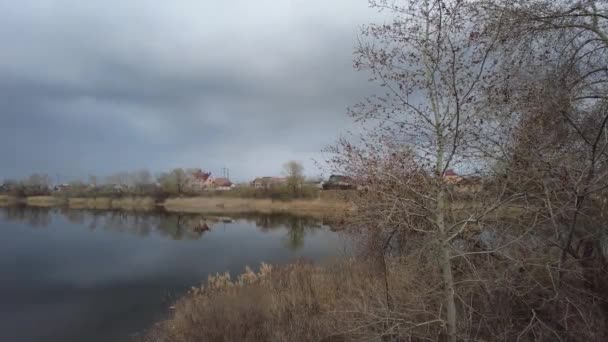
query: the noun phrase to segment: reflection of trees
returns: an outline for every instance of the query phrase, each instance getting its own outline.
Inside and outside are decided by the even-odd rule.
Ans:
[[[73,224],[83,224],[85,220],[85,218],[86,212],[81,210],[77,210],[65,208],[62,208],[61,213],[64,217],[69,222]]]
[[[297,250],[301,248],[304,243],[304,239],[306,235],[307,226],[303,224],[302,220],[295,219],[291,221],[291,224],[286,228],[288,229],[287,234],[284,239],[286,246],[292,250]]]
[[[8,221],[25,223],[34,227],[45,227],[49,225],[51,221],[51,208],[39,207],[17,206],[9,206],[2,209],[4,219]]]
[[[103,217],[103,230],[126,233],[144,237],[149,235],[153,231],[157,224],[153,216],[143,213],[114,211],[106,213]]]
[[[98,211],[95,211],[91,212],[91,219],[88,225],[89,230],[94,231],[92,230],[96,230],[100,221],[102,221],[105,216],[105,213],[103,212]]]
[[[218,222],[230,223],[235,222],[232,218],[194,214],[159,212],[132,212],[70,209],[66,208],[58,209],[19,206],[1,208],[1,212],[5,220],[23,222],[35,227],[40,227],[50,225],[52,213],[59,213],[69,222],[76,225],[81,225],[91,230],[103,229],[105,231],[127,233],[143,237],[148,236],[155,232],[161,236],[177,240],[198,240]],[[245,215],[236,215],[235,218],[254,223],[261,232],[268,232],[286,228],[286,234],[283,238],[285,246],[293,250],[297,250],[303,246],[306,235],[323,226],[320,220],[308,217],[301,217],[284,214],[261,215],[257,214],[249,214]]]
[[[132,226],[138,236],[146,236],[150,235],[151,231],[152,231],[155,224],[156,223],[153,217],[149,215],[136,215],[133,222]]]
[[[162,236],[177,240],[194,240],[198,239],[204,234],[204,230],[196,229],[204,223],[207,227],[211,226],[213,222],[200,215],[188,214],[178,214],[162,212],[150,213],[149,212],[139,213],[114,211],[105,213],[103,217],[104,230],[129,233],[144,237],[149,235],[153,232],[157,232]]]
[[[213,223],[199,215],[187,214],[177,214],[162,212],[151,213],[147,212],[137,213],[132,212],[110,211],[106,212],[97,212],[91,214],[89,226],[94,228],[101,224],[104,230],[109,231],[134,234],[143,237],[150,235],[153,232],[157,232],[162,236],[177,240],[195,240],[200,238],[205,232],[197,228],[204,222],[208,228]]]
[[[180,240],[184,239],[193,240],[198,239],[206,232],[198,228],[205,224],[209,227],[213,224],[207,221],[203,216],[190,214],[173,214],[163,213],[160,217],[160,221],[158,227],[159,232],[164,235],[170,237],[175,240]]]
[[[305,218],[292,216],[288,219],[288,223],[286,226],[287,230],[287,234],[284,238],[284,242],[288,248],[295,251],[303,247],[304,243],[305,236],[312,231],[320,228],[318,221],[310,218]]]
[[[288,231],[284,238],[284,242],[287,247],[293,250],[300,249],[304,244],[304,240],[307,234],[316,229],[322,227],[321,221],[315,218],[307,217],[295,216],[287,214],[272,214],[270,215],[258,216],[253,219],[257,227],[263,232],[267,232],[278,229],[284,228]]]
[[[265,232],[284,227],[290,228],[288,227],[303,225],[309,227],[319,227],[321,222],[317,219],[309,217],[303,217],[295,216],[287,214],[268,214],[266,215],[259,215],[253,216],[250,220],[255,222],[256,226],[262,231]]]
[[[46,210],[38,208],[39,209],[33,210],[32,210],[28,216],[28,224],[29,224],[35,227],[47,227],[50,223],[51,221],[50,210]]]

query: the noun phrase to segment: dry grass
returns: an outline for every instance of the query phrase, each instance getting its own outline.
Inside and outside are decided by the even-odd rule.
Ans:
[[[87,209],[108,210],[113,209],[129,211],[141,211],[152,210],[155,205],[154,199],[147,197],[143,197],[114,199],[103,197],[98,198],[70,198],[68,201],[68,206],[73,209]]]
[[[234,280],[227,274],[211,276],[203,286],[194,288],[174,304],[167,320],[157,324],[140,339],[145,342],[252,341],[300,342],[309,341],[341,342],[354,341],[446,341],[443,299],[445,295],[432,248],[425,248],[407,256],[387,257],[384,262],[369,255],[363,258],[344,259],[323,267],[302,263],[276,268],[263,264],[257,274],[248,269]],[[580,280],[568,277],[562,296],[567,299],[547,304],[552,296],[552,280],[545,267],[534,266],[547,257],[541,253],[527,265],[513,265],[510,259],[501,260],[482,255],[471,256],[467,261],[460,260],[455,265],[459,312],[464,316],[458,323],[458,341],[554,341],[560,333],[569,341],[605,341],[606,324],[599,308],[602,304],[592,296],[581,298],[583,287]],[[556,320],[564,313],[569,317],[567,330],[563,331]],[[477,279],[471,279],[465,267],[476,267]]]
[[[283,201],[266,199],[223,197],[190,197],[186,198],[169,198],[163,204],[166,210],[174,212],[198,213],[286,213],[303,216],[330,217],[340,217],[352,210],[352,205],[345,200],[337,199],[303,199]],[[140,211],[155,209],[156,204],[152,197],[126,197],[122,198],[96,197],[92,198],[86,197],[63,198],[51,196],[35,196],[24,199],[25,204],[33,206],[46,207],[58,206],[67,204],[68,208],[79,209]],[[8,196],[0,196],[0,205],[11,205],[19,203],[19,199]]]
[[[350,206],[347,202],[336,200],[322,200],[318,199],[312,200],[275,201],[268,199],[220,198],[222,197],[196,197],[192,198],[172,198],[165,201],[164,206],[168,211],[183,212],[223,212],[230,213],[239,212],[243,213],[248,212],[271,213],[282,212],[300,215],[315,215],[328,216],[343,213],[349,210]]]
[[[371,268],[358,264],[351,260],[343,264],[337,264],[322,268],[303,263],[277,268],[263,264],[257,274],[247,268],[245,272],[232,281],[229,274],[210,276],[205,285],[194,289],[176,303],[169,319],[156,325],[142,340],[149,342],[172,341],[288,341],[292,342],[307,341],[344,341],[365,338],[380,337],[379,331],[392,322],[397,322],[399,314],[391,314],[386,306],[383,281]],[[399,289],[399,294],[404,302],[414,300],[413,295]]]
[[[72,209],[102,209],[104,210],[111,209],[111,199],[107,198],[68,198],[68,207]]]
[[[154,199],[150,197],[136,197],[134,198],[128,198],[114,199],[111,201],[111,205],[112,209],[115,209],[131,211],[145,211],[154,209],[155,205]]]
[[[0,195],[0,206],[9,206],[14,205],[19,203],[19,199],[18,198],[6,195]]]
[[[25,204],[30,205],[28,206],[43,207],[51,207],[61,205],[65,203],[64,199],[52,196],[30,196],[25,199]]]
[[[358,191],[354,190],[323,190],[319,192],[319,196],[322,200],[335,201],[350,201],[358,195]]]

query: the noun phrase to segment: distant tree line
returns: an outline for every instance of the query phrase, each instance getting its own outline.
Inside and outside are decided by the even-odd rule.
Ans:
[[[294,161],[289,161],[284,166],[285,184],[278,185],[263,189],[255,189],[246,184],[239,186],[227,191],[213,191],[213,189],[206,189],[200,185],[201,180],[193,176],[201,170],[177,168],[154,175],[149,171],[144,169],[131,172],[118,172],[102,178],[94,175],[88,176],[87,180],[77,180],[64,183],[53,182],[47,174],[33,174],[22,180],[6,180],[0,184],[0,194],[18,197],[43,196],[53,195],[63,197],[108,197],[113,198],[143,196],[151,197],[160,200],[170,197],[193,196],[218,196],[256,198],[269,198],[279,200],[286,200],[296,198],[318,198],[318,190],[315,186],[305,185],[304,169],[301,163]]]
[[[51,181],[49,176],[44,174],[33,174],[28,177],[20,181],[14,180],[5,180],[0,186],[0,193],[7,194],[18,197],[35,196],[49,195],[52,191],[51,186]]]
[[[161,197],[186,194],[187,171],[180,168],[154,176],[147,170],[140,170],[132,172],[120,172],[101,178],[91,174],[86,181],[76,180],[65,183],[53,183],[47,174],[33,174],[22,180],[9,179],[0,184],[0,193],[20,197],[54,195],[72,197],[113,197],[136,196],[146,196]]]

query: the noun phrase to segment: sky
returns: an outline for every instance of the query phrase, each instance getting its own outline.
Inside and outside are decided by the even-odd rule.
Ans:
[[[0,5],[0,155],[0,179],[21,178],[30,173],[47,173],[56,181],[83,179],[92,174],[102,176],[115,172],[148,169],[154,173],[177,167],[205,169],[219,176],[225,166],[233,180],[244,181],[255,177],[280,175],[284,163],[289,160],[301,160],[309,177],[328,172],[317,167],[326,157],[320,151],[354,126],[346,114],[347,108],[371,94],[373,87],[368,81],[369,75],[353,70],[352,61],[360,26],[374,20],[378,14],[368,7],[367,0],[189,0],[171,1],[133,0],[1,0]]]

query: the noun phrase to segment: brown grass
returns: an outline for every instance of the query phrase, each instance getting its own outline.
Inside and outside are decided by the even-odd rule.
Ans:
[[[426,248],[406,257],[387,257],[385,261],[372,257],[344,259],[323,267],[302,263],[274,268],[263,264],[257,274],[248,269],[234,280],[227,274],[211,276],[203,286],[194,288],[174,304],[167,319],[157,324],[139,340],[146,342],[247,341],[303,342],[308,341],[342,342],[351,341],[446,341],[445,322],[442,318],[444,292],[432,249]],[[569,341],[605,341],[606,324],[596,299],[588,298],[579,303],[569,301],[545,305],[551,291],[552,278],[545,275],[547,269],[532,265],[516,267],[510,276],[511,260],[488,260],[487,256],[476,256],[469,259],[475,266],[479,279],[472,281],[470,274],[461,272],[469,264],[462,260],[456,264],[455,271],[459,278],[457,289],[460,310],[473,309],[458,322],[459,340],[482,341],[524,341],[555,340],[555,330],[547,325],[556,322],[555,317],[575,307],[577,312],[569,312],[569,330],[563,332]],[[569,276],[568,282],[572,289],[565,287],[562,291],[581,294],[582,284]],[[536,319],[545,324],[530,328],[528,323]]]
[[[354,190],[323,190],[319,192],[319,196],[322,200],[335,201],[350,201],[358,195],[358,191]]]
[[[144,211],[153,209],[155,205],[154,199],[147,197],[142,197],[114,199],[103,197],[97,198],[70,198],[68,201],[68,206],[73,209],[87,209],[108,210],[113,209],[129,211]]]
[[[111,199],[107,198],[68,198],[68,207],[72,209],[100,209],[104,210],[111,209]]]
[[[221,212],[232,213],[239,212],[243,213],[248,212],[271,213],[281,212],[290,213],[298,215],[314,215],[329,216],[346,212],[350,207],[346,201],[332,200],[323,200],[319,199],[311,200],[274,201],[269,199],[254,199],[232,198],[208,197],[195,197],[193,198],[172,198],[165,201],[164,206],[168,211],[183,212]]]
[[[0,195],[0,206],[9,206],[14,205],[19,203],[19,199],[18,198],[6,195]]]
[[[288,341],[292,342],[307,341],[344,341],[365,338],[379,337],[377,331],[386,325],[399,319],[388,311],[385,301],[385,294],[382,290],[383,278],[379,277],[373,269],[350,260],[322,268],[303,263],[276,268],[263,264],[257,274],[247,268],[245,272],[232,281],[229,274],[210,276],[206,284],[193,290],[175,304],[169,319],[156,325],[142,340],[148,342],[171,341]],[[392,294],[398,294],[404,302],[415,300],[413,294],[408,294],[404,285]]]
[[[162,204],[166,210],[174,212],[195,213],[286,213],[304,216],[313,216],[327,218],[341,217],[351,211],[352,207],[345,199],[334,198],[318,199],[303,199],[282,201],[278,200],[247,198],[219,197],[190,197],[186,198],[169,198]],[[152,197],[129,197],[113,199],[108,197],[96,197],[92,198],[84,197],[65,198],[50,196],[35,196],[24,199],[24,203],[31,206],[46,207],[59,206],[67,204],[68,208],[78,209],[142,211],[155,209],[156,204]],[[19,203],[21,199],[2,195],[0,199],[0,205],[13,205]]]
[[[65,200],[61,198],[52,196],[30,196],[25,199],[25,203],[29,206],[42,207],[51,207],[61,205],[65,203]]]
[[[117,209],[131,211],[141,211],[152,210],[155,206],[155,202],[153,198],[149,197],[136,197],[132,198],[128,198],[114,199],[111,201],[111,205],[112,209]]]

